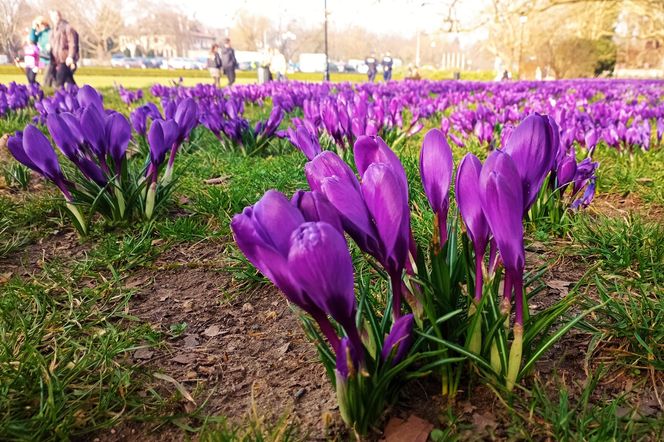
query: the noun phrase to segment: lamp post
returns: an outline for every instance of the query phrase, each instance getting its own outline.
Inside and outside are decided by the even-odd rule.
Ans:
[[[328,19],[327,4],[327,0],[324,0],[324,40],[325,62],[325,66],[324,81],[329,81],[330,79],[329,67],[328,44]]]
[[[527,21],[527,16],[523,14],[519,16],[520,28],[519,50],[518,63],[518,78],[521,79],[522,68],[523,40],[524,28]]]

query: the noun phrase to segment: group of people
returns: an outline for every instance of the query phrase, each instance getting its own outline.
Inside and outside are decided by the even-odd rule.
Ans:
[[[234,50],[231,45],[231,40],[226,38],[221,49],[218,44],[214,44],[211,49],[209,54],[207,63],[210,74],[216,87],[220,87],[221,72],[227,77],[229,87],[235,82],[235,71],[238,67],[238,63],[236,59]]]
[[[374,82],[377,75],[379,64],[381,68],[384,81],[389,81],[392,77],[393,59],[388,51],[382,59],[383,60],[379,62],[374,52],[372,52],[369,57],[365,58],[365,63],[368,68],[367,74],[369,82]]]
[[[49,12],[50,22],[42,16],[36,17],[33,21],[23,52],[23,64],[28,82],[32,84],[37,82],[37,76],[40,71],[44,72],[43,85],[50,87],[61,87],[66,84],[75,84],[74,76],[79,58],[79,36],[75,29],[64,19],[59,11],[53,10]]]

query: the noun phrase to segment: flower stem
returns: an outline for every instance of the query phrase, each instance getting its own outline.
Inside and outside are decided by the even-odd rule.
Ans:
[[[155,205],[156,191],[157,183],[153,182],[149,186],[146,197],[146,204],[145,215],[148,220],[152,218],[153,213]]]
[[[523,325],[516,323],[514,326],[514,335],[509,357],[508,373],[506,379],[506,386],[509,392],[513,389],[520,370],[522,356],[523,336]]]
[[[66,205],[67,207],[77,220],[81,228],[83,235],[87,235],[87,225],[82,215],[76,206],[72,203],[67,201]]]

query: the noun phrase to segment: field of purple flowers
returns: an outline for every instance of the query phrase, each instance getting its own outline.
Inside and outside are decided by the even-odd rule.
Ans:
[[[664,292],[661,279],[664,266],[664,81],[577,80],[545,82],[402,81],[376,84],[280,82],[219,89],[209,86],[155,85],[149,90],[71,88],[52,92],[13,84],[0,86],[1,180],[0,204],[0,439],[188,440],[506,440],[659,440],[664,432]]]

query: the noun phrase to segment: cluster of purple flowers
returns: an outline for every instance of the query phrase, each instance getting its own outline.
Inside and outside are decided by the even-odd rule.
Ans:
[[[126,89],[121,85],[117,85],[116,88],[121,100],[128,106],[143,99],[143,93],[142,89],[137,89],[133,91]]]
[[[85,86],[80,89],[69,89],[57,95],[57,99],[45,101],[47,111],[44,117],[47,128],[56,146],[81,174],[84,182],[93,182],[117,202],[118,213],[112,216],[125,219],[128,183],[122,182],[126,177],[127,150],[132,137],[130,123],[123,115],[115,111],[104,108],[101,95],[92,87]],[[198,120],[197,108],[193,100],[184,100],[174,108],[172,118],[162,118],[157,109],[148,136],[150,146],[149,163],[144,176],[148,188],[145,214],[149,219],[153,211],[158,171],[165,159],[165,155],[170,151],[170,157],[162,180],[167,183],[171,177],[174,158],[181,143],[186,139]],[[62,192],[69,208],[76,218],[80,229],[85,233],[87,224],[77,205],[82,205],[75,196],[81,193],[82,185],[75,179],[67,179],[62,171],[58,158],[49,139],[34,125],[28,125],[24,131],[20,131],[8,140],[8,149],[17,160],[54,183]]]
[[[388,132],[396,127],[401,133],[412,134],[421,129],[420,121],[435,115],[441,115],[441,129],[458,146],[464,145],[470,138],[497,148],[502,137],[501,128],[512,126],[534,112],[550,115],[561,127],[561,142],[568,151],[575,143],[592,151],[599,142],[620,150],[649,149],[652,143],[660,143],[664,130],[664,112],[661,82],[655,81],[576,80],[572,81],[488,83],[476,82],[433,82],[425,81],[384,84],[315,84],[295,82],[273,83],[262,85],[241,85],[228,89],[216,89],[203,84],[192,88],[155,86],[151,92],[163,99],[180,99],[188,97],[198,100],[236,100],[261,106],[270,99],[287,113],[301,108],[304,118],[296,126],[304,125],[307,121],[319,132],[327,134],[336,144],[351,145],[359,135],[378,135],[389,141]],[[404,112],[411,115],[404,126]]]
[[[0,84],[0,118],[4,117],[11,111],[13,112],[29,108],[32,106],[33,101],[39,101],[43,96],[43,92],[37,84],[27,85],[22,85],[12,82],[8,85]]]

